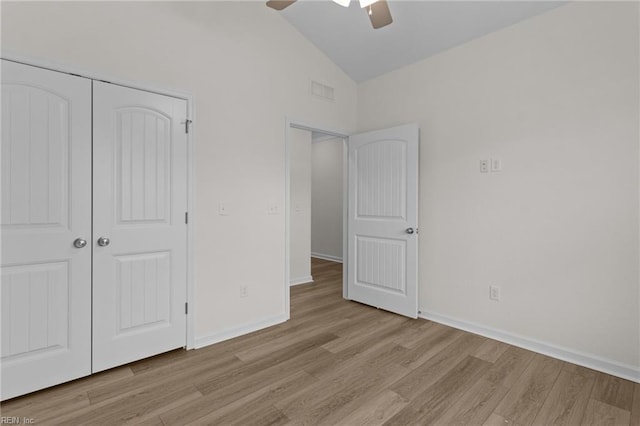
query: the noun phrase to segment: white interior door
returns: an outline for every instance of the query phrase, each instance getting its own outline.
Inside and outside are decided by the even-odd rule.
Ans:
[[[1,319],[1,399],[5,399],[87,375],[91,373],[91,246],[75,247],[74,240],[91,240],[91,80],[2,60],[2,173],[1,240],[2,244]]]
[[[99,371],[186,345],[186,253],[187,230],[185,222],[187,207],[187,137],[183,123],[187,116],[185,100],[101,82],[94,82],[94,194],[93,198],[94,218],[93,319],[93,372]]]
[[[419,128],[414,124],[350,136],[348,152],[349,161],[348,184],[349,195],[347,243],[348,247],[348,298],[363,303],[413,318],[417,317],[418,184],[418,168]]]

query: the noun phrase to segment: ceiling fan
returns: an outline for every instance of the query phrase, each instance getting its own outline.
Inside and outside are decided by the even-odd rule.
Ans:
[[[367,9],[367,13],[374,29],[381,28],[392,23],[393,22],[388,5],[386,0],[360,0],[361,7]],[[276,10],[282,10],[287,7],[296,2],[298,0],[270,0],[266,2],[267,6]],[[350,0],[332,0],[336,3],[342,5],[340,6],[348,7],[350,3]]]

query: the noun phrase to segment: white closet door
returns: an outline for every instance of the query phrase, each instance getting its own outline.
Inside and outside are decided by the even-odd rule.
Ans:
[[[91,81],[86,79],[2,60],[2,173],[1,240],[2,244],[1,319],[1,399],[5,399],[87,375],[91,373],[91,245],[75,248],[74,239],[91,240]]]
[[[417,125],[405,125],[398,127],[354,135],[349,138],[349,154],[348,263],[348,297],[353,300],[413,318],[417,318],[418,238],[418,164],[419,130]]]
[[[187,202],[186,159],[187,150],[185,129],[186,101],[170,97],[101,82],[94,82],[94,203],[93,331],[93,372],[99,371],[186,345],[186,248],[187,228],[185,216]]]

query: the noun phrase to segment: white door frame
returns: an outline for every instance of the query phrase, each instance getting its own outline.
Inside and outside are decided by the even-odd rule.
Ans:
[[[343,297],[348,300],[347,287],[347,276],[346,269],[348,264],[347,259],[347,248],[348,190],[345,179],[348,179],[348,142],[349,134],[345,132],[337,130],[329,130],[327,127],[313,124],[302,120],[286,117],[285,120],[285,270],[284,279],[285,295],[286,318],[290,320],[290,224],[291,220],[290,215],[290,207],[291,203],[290,196],[290,172],[291,162],[290,155],[292,142],[289,133],[289,129],[293,128],[326,134],[332,136],[343,139],[343,251]]]
[[[187,100],[187,119],[195,123],[195,106],[194,97],[190,93],[163,88],[144,83],[129,81],[106,74],[85,69],[72,65],[45,60],[5,49],[0,54],[0,58],[15,62],[96,80],[103,81],[131,88]],[[194,252],[195,204],[194,200],[195,190],[195,172],[194,168],[195,148],[195,126],[190,124],[187,136],[187,202],[188,216],[187,239],[187,275],[186,279],[188,307],[185,349],[195,349],[194,322],[195,317],[194,282],[195,259]]]

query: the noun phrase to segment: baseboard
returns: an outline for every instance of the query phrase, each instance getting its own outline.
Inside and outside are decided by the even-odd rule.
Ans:
[[[312,258],[316,258],[324,260],[331,261],[339,263],[343,263],[343,259],[340,257],[324,254],[312,252],[311,255]]]
[[[313,282],[313,278],[310,274],[309,276],[299,278],[291,279],[290,282],[290,286],[294,286],[296,285],[312,283]]]
[[[591,354],[587,354],[567,348],[547,343],[478,324],[457,319],[429,311],[420,310],[419,317],[486,337],[565,361],[635,382],[640,384],[640,368],[605,359]]]
[[[196,337],[194,347],[197,349],[217,343],[237,337],[269,327],[282,323],[289,319],[283,314],[252,323],[246,324],[245,325],[209,335],[208,336]]]

